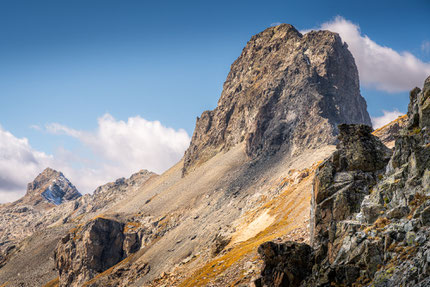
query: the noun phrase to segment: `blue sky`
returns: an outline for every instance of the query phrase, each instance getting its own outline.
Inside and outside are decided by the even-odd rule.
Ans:
[[[183,129],[191,136],[196,118],[203,110],[215,108],[231,63],[236,59],[251,36],[276,23],[290,23],[301,31],[329,25],[348,25],[359,28],[361,40],[366,36],[382,47],[387,47],[400,54],[407,51],[419,60],[411,69],[427,68],[430,61],[430,1],[305,1],[252,1],[79,1],[47,0],[31,1],[0,1],[0,123],[3,132],[9,132],[12,137],[4,136],[17,141],[27,139],[26,150],[36,162],[50,163],[67,170],[66,161],[71,166],[68,173],[77,178],[79,167],[101,175],[103,169],[94,163],[101,159],[114,165],[116,160],[110,151],[97,152],[97,143],[111,135],[129,134],[138,127],[143,129],[155,121],[160,121],[162,131],[169,133],[175,140],[179,135],[180,143],[176,146],[169,146],[172,152],[182,153],[187,141]],[[406,112],[408,100],[408,89],[384,82],[384,88],[378,87],[379,76],[368,75],[367,85],[362,84],[362,95],[367,99],[370,116],[377,117],[383,116],[383,110]],[[10,171],[0,163],[0,193]],[[44,164],[36,164],[25,179],[31,178]],[[130,170],[109,173],[110,178],[120,175],[128,176]],[[393,73],[402,69],[403,58],[399,58],[399,64],[391,69]],[[173,155],[166,160],[165,166],[178,159]],[[153,125],[149,134],[157,133],[159,126]],[[363,61],[362,71],[371,71]],[[410,81],[421,77],[418,72]],[[166,168],[160,166],[155,168],[159,172]],[[138,161],[132,168],[140,167]],[[399,80],[406,77],[399,73]],[[61,164],[55,158],[62,158]],[[104,176],[98,182],[108,179]],[[80,184],[88,189],[90,185]],[[113,131],[114,128],[127,130]]]

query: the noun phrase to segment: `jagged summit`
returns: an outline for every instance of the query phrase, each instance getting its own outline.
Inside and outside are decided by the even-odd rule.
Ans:
[[[336,142],[337,125],[344,123],[360,123],[371,125],[370,118],[366,109],[366,101],[360,96],[358,73],[353,57],[337,33],[326,31],[312,31],[303,35],[290,24],[282,24],[267,29],[251,38],[239,57],[233,64],[224,84],[222,93],[217,106],[213,111],[206,111],[198,118],[190,146],[185,154],[183,172],[185,174],[196,165],[209,159],[222,150],[227,150],[241,142],[246,142],[246,152],[252,160],[262,155],[271,155],[281,150],[294,154],[306,149]]]
[[[60,172],[52,169],[48,167],[34,179],[34,181],[28,184],[27,188],[27,192],[23,200],[28,203],[32,203],[35,205],[42,203],[48,202],[55,205],[58,205],[66,201],[73,200],[81,196],[81,195],[74,185]]]

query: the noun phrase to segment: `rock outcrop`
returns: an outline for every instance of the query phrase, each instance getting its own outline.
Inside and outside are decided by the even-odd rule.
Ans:
[[[56,263],[56,267],[59,272],[59,282],[60,286],[80,286],[102,272],[115,265],[131,253],[136,251],[140,248],[140,244],[136,238],[125,232],[123,223],[112,219],[100,217],[90,221],[83,226],[72,230],[59,242],[55,251],[54,259]]]
[[[299,286],[373,286],[380,287],[409,286],[429,286],[430,282],[430,133],[430,77],[425,81],[423,90],[416,88],[411,91],[411,101],[408,109],[407,122],[396,138],[392,156],[377,138],[371,136],[369,127],[353,125],[340,125],[340,140],[337,151],[319,167],[315,177],[311,208],[311,237],[313,265],[311,273]],[[294,252],[290,252],[271,265],[277,264],[293,256]],[[266,286],[275,286],[273,278]],[[283,272],[288,274],[289,270]]]
[[[359,125],[340,125],[339,143],[334,154],[319,167],[316,173],[311,204],[311,243],[314,249],[315,262],[321,268],[313,284],[320,285],[329,284],[334,281],[338,284],[351,285],[360,275],[359,269],[351,265],[351,260],[358,255],[350,252],[343,247],[343,240],[352,233],[358,232],[362,224],[356,220],[356,214],[360,212],[361,203],[371,190],[383,172],[391,156],[391,152],[381,141],[371,134],[372,130],[369,126]],[[378,216],[379,209],[372,210],[373,216]],[[369,268],[376,268],[375,264]],[[369,270],[374,273],[377,270]],[[362,251],[367,252],[365,247]],[[334,264],[335,268],[331,268]]]
[[[10,286],[32,286],[48,282],[45,278],[50,276],[49,272],[40,268],[33,269],[35,274],[21,272],[19,276],[11,271],[25,265],[25,258],[29,259],[28,265],[34,264],[35,258],[40,257],[36,260],[44,260],[43,264],[53,264],[52,256],[57,241],[65,235],[70,228],[81,227],[90,220],[106,210],[143,185],[150,179],[158,175],[146,170],[142,170],[134,174],[129,179],[122,178],[99,187],[93,193],[80,196],[72,184],[66,179],[62,173],[47,168],[30,184],[26,195],[18,201],[3,205],[0,209],[0,282],[8,281]],[[123,233],[124,239],[123,256],[129,255],[139,250],[141,241],[133,229],[127,228]],[[26,242],[25,238],[31,238],[34,242],[46,241],[46,245],[51,249],[47,252],[48,247],[35,250],[34,246]],[[53,198],[61,198],[62,202],[59,206],[45,199],[43,195],[48,188]],[[37,284],[34,281],[36,277],[41,281]],[[28,255],[21,258],[23,253]],[[38,252],[43,254],[43,259]],[[45,246],[45,242],[39,245]],[[8,266],[2,269],[4,265]]]
[[[304,243],[290,242],[292,241],[281,244],[267,242],[263,244],[258,248],[258,252],[264,261],[264,267],[261,274],[261,278],[255,282],[257,286],[269,286],[278,287],[282,286],[291,287],[298,287],[303,280],[311,274],[312,270],[312,248],[308,245]]]
[[[303,35],[290,25],[283,24],[268,29],[252,37],[243,50],[241,55],[232,65],[231,70],[224,85],[221,97],[215,110],[203,112],[197,120],[191,143],[185,154],[183,172],[185,174],[194,167],[212,157],[220,151],[229,149],[240,142],[246,141],[246,151],[251,160],[263,155],[268,156],[281,150],[293,154],[305,149],[335,143],[338,123],[361,123],[370,125],[370,118],[366,110],[366,104],[359,91],[358,72],[353,58],[346,45],[342,41],[338,34],[327,31],[313,31]]]
[[[81,195],[73,184],[61,173],[50,168],[46,168],[43,172],[38,175],[28,186],[26,195],[17,201],[0,206],[0,267],[4,263],[17,248],[19,241],[41,228],[53,223],[51,220],[41,220],[44,214],[54,209],[58,205],[72,202],[72,201],[81,197]]]

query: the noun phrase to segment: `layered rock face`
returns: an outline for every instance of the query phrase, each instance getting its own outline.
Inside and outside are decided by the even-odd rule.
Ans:
[[[361,223],[356,221],[356,215],[360,210],[360,204],[366,196],[370,194],[371,188],[376,184],[378,177],[382,175],[391,155],[390,150],[377,138],[371,134],[372,128],[362,125],[340,125],[339,143],[336,152],[318,168],[315,178],[311,206],[311,243],[314,248],[315,263],[321,268],[312,283],[316,286],[330,284],[334,281],[338,284],[351,285],[360,275],[360,267],[350,263],[359,255],[364,257],[362,264],[367,263],[368,271],[374,273],[376,267],[380,262],[371,263],[373,254],[369,254],[371,245],[363,245],[359,251],[359,254],[350,252],[344,248],[343,243],[346,237],[359,231]]]
[[[232,65],[217,106],[214,111],[206,111],[198,118],[190,146],[185,154],[183,172],[185,174],[198,164],[207,160],[222,150],[226,150],[239,143],[245,141],[247,154],[252,160],[262,155],[270,155],[281,150],[292,153],[329,143],[334,143],[338,123],[361,123],[370,125],[370,118],[366,110],[366,104],[359,91],[358,72],[353,58],[347,47],[336,33],[325,31],[312,31],[302,36],[292,25],[283,24],[268,29],[252,37],[243,50],[241,55]]]
[[[430,280],[430,119],[430,77],[425,81],[423,90],[416,88],[412,90],[406,124],[397,137],[392,155],[388,158],[389,153],[380,141],[370,135],[370,127],[351,125],[340,126],[340,141],[337,151],[319,167],[315,179],[311,207],[311,239],[313,250],[310,256],[313,262],[311,275],[298,285],[279,285],[273,278],[267,286],[382,286],[386,287],[403,286],[430,286]],[[290,252],[283,257],[290,258],[294,252]],[[285,274],[292,271],[288,269]]]
[[[85,224],[85,226],[74,229],[59,242],[55,251],[54,259],[56,262],[56,267],[59,272],[60,279],[59,280],[60,286],[80,286],[98,274],[113,266],[123,259],[131,253],[137,251],[141,244],[136,240],[131,240],[135,237],[125,233],[124,224],[115,220],[99,217]]]
[[[255,282],[257,286],[299,286],[302,281],[311,274],[312,268],[312,248],[308,245],[303,243],[289,242],[283,244],[279,244],[271,242],[267,242],[258,247],[258,252],[264,261],[265,263],[261,278]]]

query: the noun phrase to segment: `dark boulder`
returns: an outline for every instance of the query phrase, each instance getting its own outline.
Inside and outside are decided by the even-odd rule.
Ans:
[[[258,252],[264,261],[264,267],[261,274],[261,278],[257,281],[263,286],[276,287],[291,287],[300,286],[301,282],[312,272],[312,249],[309,245],[290,241],[285,243],[278,244],[273,242],[266,242],[259,246]]]

